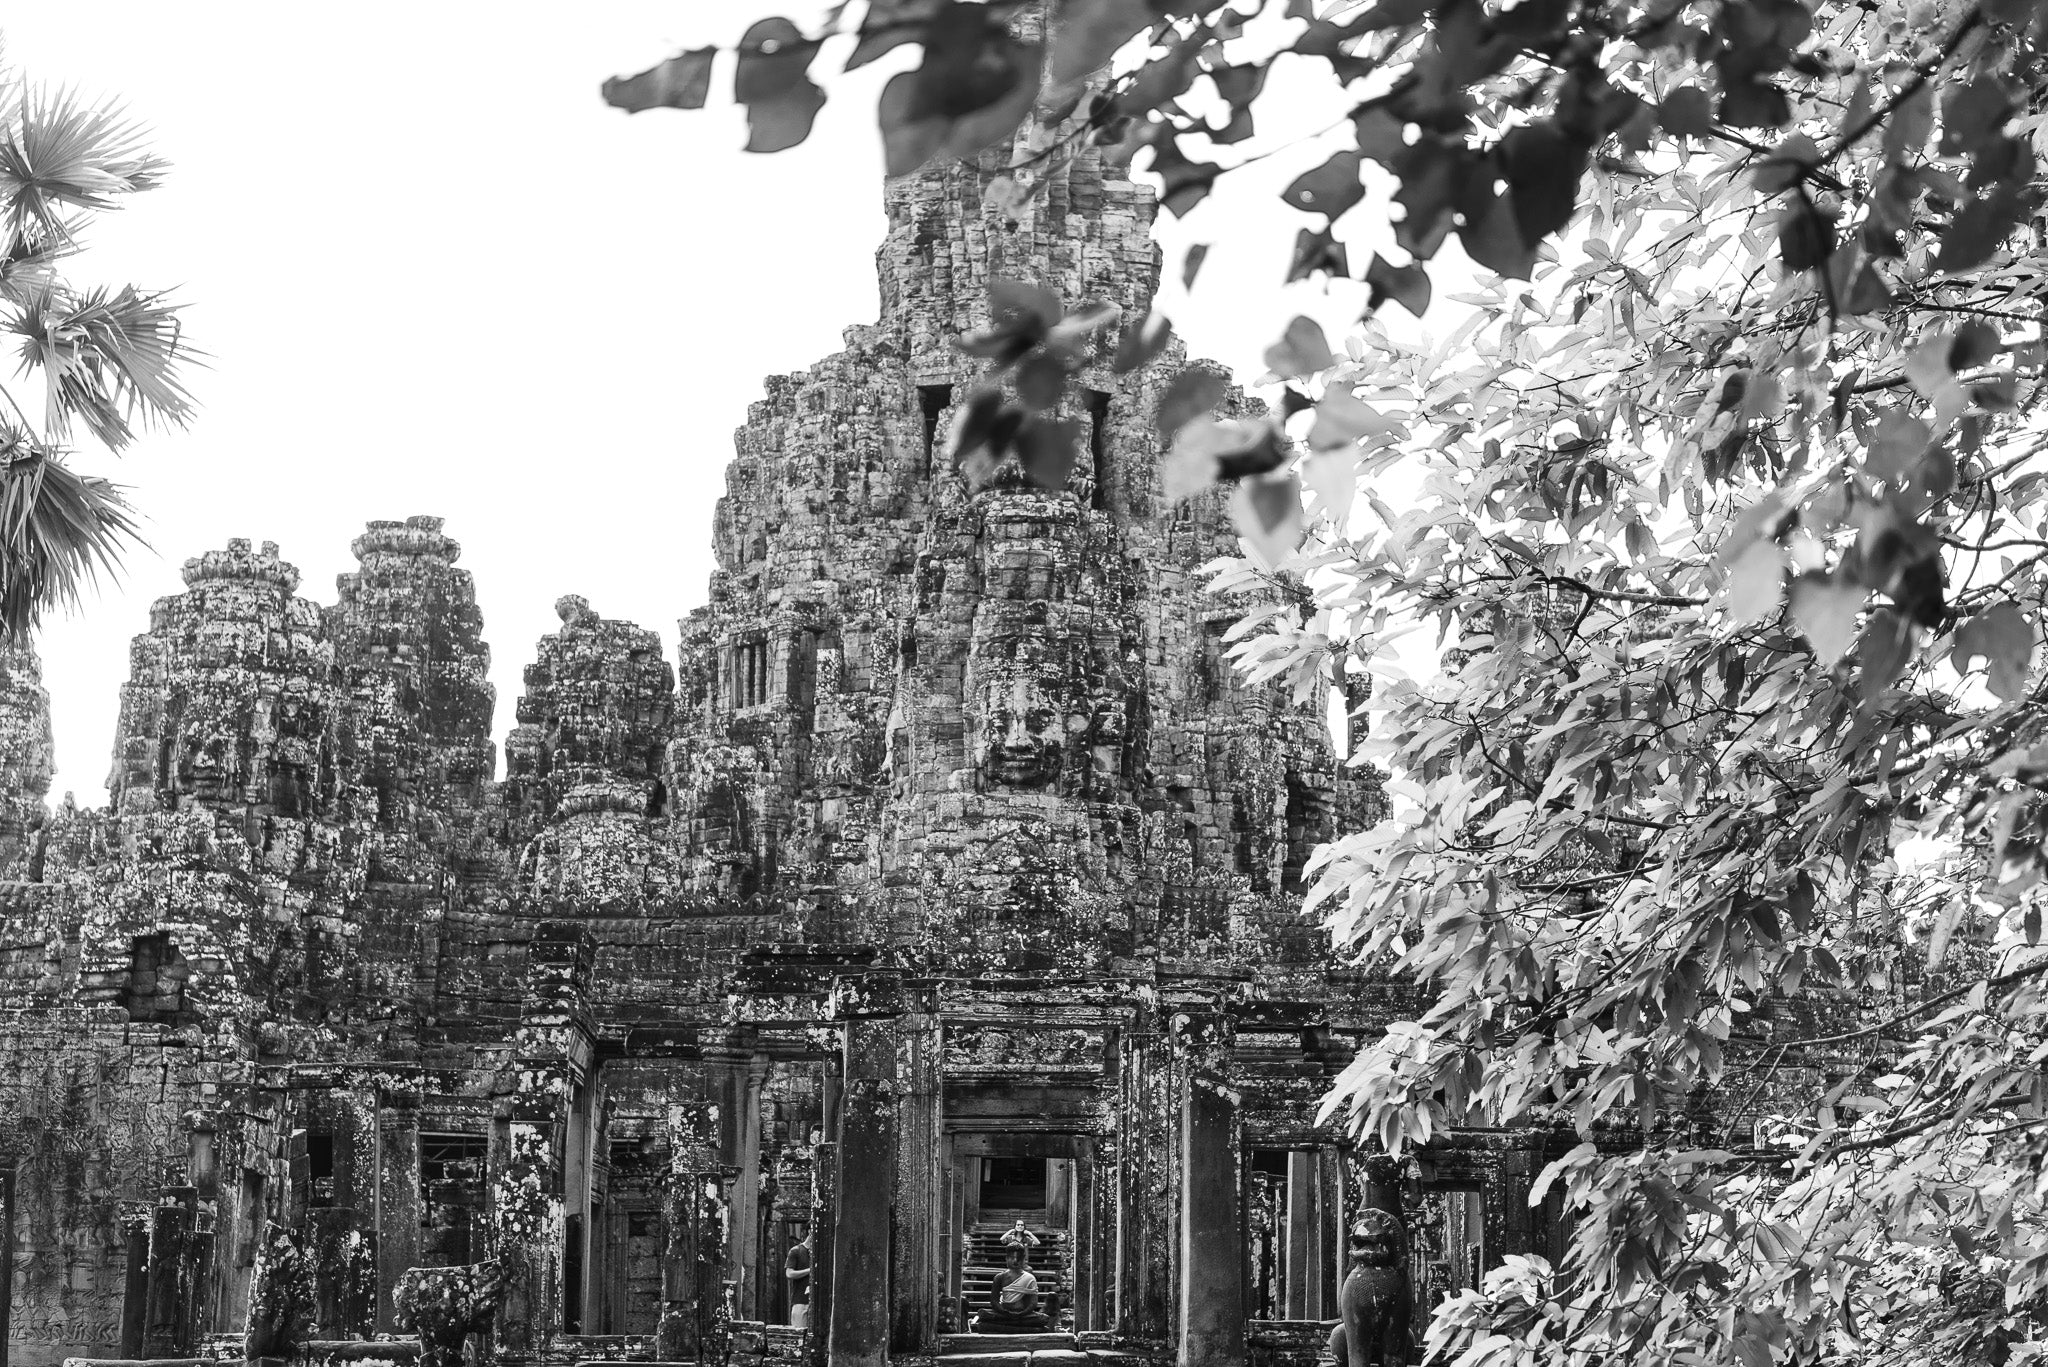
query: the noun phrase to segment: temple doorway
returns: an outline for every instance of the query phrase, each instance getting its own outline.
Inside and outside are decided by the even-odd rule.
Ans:
[[[1094,1206],[1099,1183],[1092,1136],[978,1130],[948,1133],[944,1153],[947,1207],[946,1275],[940,1317],[943,1332],[968,1332],[980,1316],[1001,1317],[994,1296],[1014,1253],[1021,1250],[1047,1331],[1098,1327],[1102,1314],[1094,1250],[1098,1216]]]

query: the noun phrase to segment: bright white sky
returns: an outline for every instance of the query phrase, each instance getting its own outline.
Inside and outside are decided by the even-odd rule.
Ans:
[[[180,564],[234,536],[273,540],[302,573],[301,594],[326,603],[366,520],[438,513],[464,547],[492,645],[502,739],[536,638],[555,628],[554,599],[582,592],[600,612],[655,628],[672,650],[676,618],[702,602],[711,566],[710,523],[735,429],[768,373],[800,369],[838,347],[842,328],[876,316],[873,253],[883,231],[873,101],[890,61],[839,81],[809,143],[776,156],[749,156],[723,63],[707,110],[623,115],[599,100],[602,79],[643,69],[685,44],[730,43],[763,12],[813,21],[826,5],[617,1],[565,11],[560,5],[368,0],[346,7],[157,0],[14,0],[1,23],[9,65],[31,81],[122,99],[173,165],[165,186],[100,219],[71,272],[78,281],[178,287],[192,338],[214,358],[192,381],[203,409],[188,432],[149,436],[125,459],[85,450],[77,464],[130,485],[152,544],[79,615],[47,624],[38,642],[53,700],[61,792],[102,803],[130,637],[146,628],[149,602],[181,589]],[[1276,288],[1296,229],[1320,222],[1279,206],[1273,192],[1328,153],[1328,142],[1265,161],[1162,236],[1172,277],[1186,241],[1216,240],[1192,300],[1163,298],[1192,347],[1256,379],[1263,349],[1293,313],[1310,312],[1338,340],[1363,303],[1359,289]],[[1371,202],[1349,216],[1355,270],[1386,220]],[[1306,106],[1286,113],[1297,130],[1322,126],[1329,111]],[[1301,90],[1330,84],[1319,63],[1302,74]]]

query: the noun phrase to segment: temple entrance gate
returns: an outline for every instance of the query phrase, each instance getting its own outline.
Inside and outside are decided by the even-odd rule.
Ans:
[[[942,1332],[965,1332],[974,1312],[988,1308],[992,1281],[1004,1265],[1011,1246],[1004,1237],[1021,1222],[1030,1242],[1020,1240],[1043,1297],[1055,1299],[1054,1326],[1077,1330],[1105,1327],[1097,1194],[1100,1189],[1096,1137],[1090,1134],[960,1128],[949,1123],[943,1135],[941,1161],[945,1177],[944,1289],[940,1315]]]

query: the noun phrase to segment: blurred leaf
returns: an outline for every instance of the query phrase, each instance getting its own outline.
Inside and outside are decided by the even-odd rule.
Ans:
[[[1291,474],[1274,478],[1242,481],[1237,487],[1230,503],[1235,528],[1268,569],[1276,569],[1299,545],[1303,534],[1302,493],[1299,481]]]
[[[1266,350],[1264,362],[1273,373],[1284,379],[1302,377],[1318,373],[1335,365],[1336,360],[1329,347],[1321,327],[1311,319],[1297,315],[1287,326],[1279,340]]]
[[[1402,267],[1392,265],[1376,254],[1364,277],[1371,291],[1369,309],[1376,309],[1389,298],[1398,302],[1409,312],[1419,318],[1427,311],[1431,298],[1431,285],[1426,269],[1417,262]]]
[[[1904,482],[1916,472],[1932,441],[1932,433],[1926,423],[1906,412],[1892,409],[1879,419],[1865,458],[1865,468],[1881,479]]]
[[[1055,83],[1065,83],[1092,73],[1107,64],[1121,46],[1149,26],[1157,17],[1144,0],[1069,0],[1052,29],[1050,76]]]
[[[707,99],[717,50],[714,46],[685,51],[649,69],[629,78],[610,78],[602,86],[602,97],[608,105],[634,113],[657,107],[684,109],[702,109]]]
[[[1323,272],[1338,279],[1349,275],[1348,256],[1343,245],[1336,240],[1328,228],[1312,231],[1304,228],[1298,233],[1286,280],[1287,284]]]
[[[1838,580],[1823,572],[1810,572],[1796,577],[1790,589],[1789,606],[1793,621],[1823,665],[1831,665],[1842,657],[1855,639],[1860,611],[1869,594],[1862,585],[1848,580]]]
[[[1341,448],[1314,453],[1303,463],[1302,476],[1306,488],[1316,496],[1318,508],[1329,515],[1340,532],[1345,526],[1357,492],[1358,460],[1356,452]]]
[[[1739,627],[1766,621],[1775,614],[1785,597],[1784,555],[1776,541],[1765,536],[1754,540],[1729,566],[1726,589],[1730,620]]]
[[[1124,374],[1143,367],[1158,356],[1171,342],[1173,334],[1170,320],[1155,309],[1139,320],[1126,327],[1120,340],[1113,364],[1114,373]]]
[[[1711,102],[1705,92],[1693,87],[1682,87],[1665,97],[1659,107],[1659,120],[1666,131],[1678,136],[1710,137],[1714,134],[1716,126],[1712,115]]]
[[[2031,189],[2002,184],[1988,196],[1971,200],[1960,209],[1943,235],[1935,262],[1936,269],[1951,274],[1973,269],[1987,261],[2037,203],[2037,194]]]
[[[1588,163],[1590,145],[1548,120],[1511,129],[1501,141],[1500,157],[1510,191],[1515,218],[1524,241],[1532,247],[1568,226],[1575,210],[1577,194]]]
[[[1222,402],[1228,390],[1228,381],[1223,377],[1207,369],[1189,368],[1175,376],[1160,399],[1156,417],[1157,428],[1162,436],[1172,439],[1188,421],[1212,410]]]
[[[2010,703],[2026,696],[2026,684],[2036,640],[2033,625],[2018,606],[2007,601],[1974,616],[1956,630],[1954,657],[1958,670],[1968,670],[1976,658],[1987,660],[1990,687],[1997,696]]]
[[[1182,272],[1182,281],[1184,289],[1191,289],[1209,250],[1208,244],[1198,243],[1190,246],[1184,257]]]
[[[1324,215],[1333,222],[1362,200],[1364,193],[1360,180],[1361,158],[1356,150],[1342,150],[1335,153],[1319,166],[1297,177],[1282,194],[1283,200],[1296,209]]]
[[[1913,624],[1889,608],[1880,608],[1871,612],[1864,622],[1858,650],[1862,671],[1862,686],[1866,700],[1876,701],[1899,676],[1914,647]]]
[[[1064,489],[1075,462],[1077,447],[1077,428],[1075,420],[1032,415],[1021,423],[1014,437],[1014,445],[1026,476],[1038,487],[1050,490]]]
[[[1308,442],[1312,450],[1321,451],[1348,446],[1362,439],[1392,435],[1401,431],[1400,424],[1361,401],[1345,387],[1333,384],[1315,406],[1316,420],[1308,435]]]
[[[735,71],[735,100],[747,107],[749,134],[746,150],[763,154],[783,150],[805,141],[826,98],[825,92],[807,77],[808,67],[820,44],[805,39],[800,30],[787,18],[769,17],[752,24],[741,39]]]
[[[1018,397],[1027,410],[1038,412],[1057,408],[1066,389],[1068,374],[1066,367],[1054,356],[1041,348],[1025,358],[1017,367],[1015,381]]]

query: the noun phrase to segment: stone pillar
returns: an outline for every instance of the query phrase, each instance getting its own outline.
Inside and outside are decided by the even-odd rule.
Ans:
[[[733,1216],[731,1194],[736,1174],[730,1169],[700,1175],[695,1184],[696,1245],[694,1299],[697,1367],[724,1367],[730,1356],[730,1325],[733,1314],[731,1284],[727,1277],[729,1227]]]
[[[1180,1257],[1180,1367],[1240,1367],[1246,1360],[1243,1247],[1235,1100],[1219,1080],[1197,1073],[1189,1078],[1183,1110],[1183,1162]]]
[[[393,1332],[392,1316],[393,1292],[401,1274],[420,1262],[421,1194],[419,1184],[419,1119],[409,1097],[400,1104],[388,1104],[379,1108],[377,1130],[377,1192],[376,1201],[378,1240],[377,1289],[374,1328],[377,1333]]]
[[[834,1280],[838,1199],[838,1146],[834,1141],[817,1144],[812,1165],[813,1190],[811,1220],[813,1266],[809,1281],[810,1311],[808,1318],[811,1367],[830,1367],[829,1343]]]
[[[497,1350],[523,1357],[538,1353],[558,1327],[564,1223],[559,1164],[554,1138],[560,1123],[551,1106],[547,1113],[495,1127],[490,1169],[494,1255],[504,1263],[506,1285],[494,1325]],[[503,1149],[495,1142],[502,1132]]]
[[[1310,1288],[1316,1273],[1312,1260],[1315,1251],[1313,1233],[1316,1213],[1314,1152],[1309,1150],[1289,1150],[1285,1210],[1284,1317],[1297,1320],[1309,1318]]]
[[[126,1237],[126,1259],[120,1345],[120,1355],[124,1360],[142,1359],[147,1311],[150,1236],[149,1231],[150,1217],[146,1211],[131,1210],[124,1212],[123,1221]]]
[[[1092,1155],[1071,1161],[1069,1166],[1073,1174],[1072,1193],[1072,1217],[1073,1283],[1071,1294],[1077,1331],[1095,1328],[1099,1322],[1096,1318],[1099,1281],[1096,1263],[1097,1227],[1096,1222],[1095,1175],[1096,1164]]]
[[[1157,1034],[1132,1032],[1123,1037],[1119,1069],[1122,1095],[1119,1138],[1116,1291],[1116,1330],[1133,1338],[1163,1343],[1169,1336],[1174,1196],[1173,1179],[1181,1135],[1170,1052]]]
[[[938,1301],[944,1290],[946,1261],[941,1255],[945,1217],[941,1143],[940,1081],[942,1070],[941,1028],[937,1016],[919,1012],[902,1017],[897,1050],[898,1090],[892,1272],[890,1349],[905,1354],[928,1351],[936,1333]]]
[[[148,1247],[147,1284],[141,1357],[192,1357],[195,1345],[192,1324],[197,1289],[192,1282],[197,1192],[193,1187],[167,1188],[153,1212]]]
[[[761,1159],[760,1130],[761,1095],[769,1064],[766,1054],[755,1054],[734,1074],[732,1092],[734,1108],[736,1164],[738,1174],[733,1195],[730,1240],[730,1278],[738,1287],[737,1314],[741,1319],[762,1319],[764,1307],[759,1304]]]
[[[844,1022],[844,1059],[838,1146],[838,1208],[835,1235],[829,1345],[831,1367],[879,1367],[886,1362],[890,1327],[890,1233],[895,1192],[896,1105],[893,1095],[898,1033],[892,1018],[858,1015]]]

